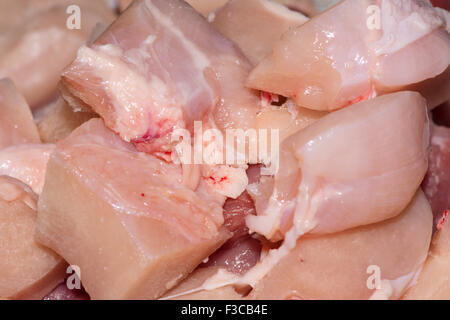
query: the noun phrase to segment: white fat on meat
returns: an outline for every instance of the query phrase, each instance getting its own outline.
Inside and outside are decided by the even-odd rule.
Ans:
[[[216,31],[205,19],[200,16],[187,4],[178,0],[142,0],[134,2],[90,47],[83,47],[74,62],[64,70],[62,77],[62,91],[66,100],[79,102],[90,107],[104,119],[107,127],[118,133],[124,140],[133,142],[139,150],[156,155],[166,160],[170,160],[173,147],[170,142],[170,133],[179,128],[192,131],[194,121],[211,117],[218,128],[223,131],[227,128],[249,128],[253,126],[253,120],[258,110],[259,101],[254,91],[243,87],[251,66],[243,54],[228,40]]]

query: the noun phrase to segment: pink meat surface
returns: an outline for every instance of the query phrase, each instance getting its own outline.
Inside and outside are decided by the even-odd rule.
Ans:
[[[52,144],[20,144],[22,145],[13,146],[0,150],[0,175],[6,175],[17,179],[28,185],[38,196],[42,191],[45,181],[46,167],[50,156],[56,146]]]
[[[429,157],[429,165],[428,170],[422,185],[425,194],[430,202],[432,208],[434,219],[434,227],[436,227],[438,221],[443,217],[444,211],[450,209],[450,128],[442,127],[434,125],[432,131],[431,145]]]
[[[23,96],[18,91],[13,83],[10,79],[0,79],[0,148],[4,148],[13,145],[25,143],[40,143],[40,138],[29,107]]]
[[[302,25],[289,31],[274,45],[272,54],[266,57],[251,73],[247,82],[249,87],[293,98],[298,105],[317,110],[333,110],[388,92],[397,91],[422,82],[422,86],[415,86],[414,91],[424,89],[431,108],[449,99],[448,67],[450,62],[450,37],[446,29],[446,22],[428,1],[410,0],[345,0]],[[446,81],[440,80],[442,87],[431,90],[427,81],[431,81],[442,74]]]
[[[231,235],[223,226],[222,207],[183,184],[183,177],[180,165],[165,162],[151,155],[136,151],[135,147],[106,128],[101,119],[91,119],[73,132],[69,137],[59,142],[48,163],[45,186],[39,200],[39,212],[36,233],[36,237],[39,242],[55,250],[68,262],[81,268],[83,284],[92,299],[155,299],[174,286],[191,272],[206,258],[219,248]]]
[[[133,142],[139,150],[156,154],[165,159],[170,158],[171,147],[169,134],[176,128],[192,129],[193,121],[212,116],[219,129],[230,127],[245,129],[252,126],[253,119],[257,111],[258,99],[254,92],[244,87],[244,82],[251,68],[250,64],[239,50],[228,40],[221,35],[201,16],[185,2],[178,0],[140,0],[133,3],[92,46],[80,48],[77,58],[62,74],[62,90],[66,99],[75,105],[84,107],[89,106],[102,117],[109,128],[118,133],[124,140]]]

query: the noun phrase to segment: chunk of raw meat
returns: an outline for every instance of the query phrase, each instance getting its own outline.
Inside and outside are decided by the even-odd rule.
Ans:
[[[362,225],[381,221],[395,216],[403,210],[413,197],[423,178],[427,169],[427,153],[429,141],[429,125],[425,100],[417,92],[399,92],[378,97],[329,114],[285,140],[281,145],[279,170],[274,178],[267,177],[261,184],[247,188],[256,200],[257,216],[247,216],[247,225],[252,232],[258,232],[270,239],[279,240],[288,229],[298,236],[308,232],[317,233],[331,233]]]
[[[316,236],[307,236],[299,239],[295,248],[280,260],[262,280],[257,284],[249,295],[249,299],[364,299],[380,297],[394,299],[399,298],[411,283],[426,259],[431,238],[432,216],[430,207],[423,193],[419,191],[409,206],[399,216],[379,223],[352,229],[342,232],[328,235]],[[375,288],[371,289],[367,284],[380,285],[381,289],[375,294]]]
[[[299,27],[285,33],[280,41],[275,44],[272,54],[265,58],[251,73],[247,82],[249,87],[293,98],[300,106],[318,110],[332,110],[388,92],[397,91],[440,75],[448,69],[450,61],[450,37],[445,28],[445,21],[435,10],[428,1],[415,0],[345,0]],[[434,92],[443,102],[449,99],[450,92],[445,84],[442,92]],[[436,106],[439,99],[433,97],[431,107]],[[441,96],[448,96],[443,101]]]
[[[45,181],[46,167],[51,153],[54,151],[55,147],[53,144],[23,144],[0,150],[0,175],[6,175],[17,179],[28,185],[38,196],[42,191],[43,186]]]
[[[19,181],[10,177],[0,176],[0,293],[0,297],[11,299],[40,299],[65,277],[66,265],[65,261],[52,251],[36,243],[34,239],[34,232],[37,216],[36,210],[37,206],[37,196],[25,185]]]
[[[182,128],[192,129],[194,120],[202,120],[209,115],[213,117],[216,125],[221,130],[229,127],[245,129],[253,127],[253,119],[258,110],[258,99],[254,92],[243,87],[251,65],[237,48],[210,26],[208,22],[186,3],[179,0],[140,0],[133,3],[91,47],[83,47],[79,50],[77,58],[62,74],[62,91],[66,100],[70,99],[71,105],[76,101],[83,106],[88,105],[104,119],[107,127],[118,133],[124,140],[133,142],[139,150],[156,154],[165,159],[171,151],[170,133],[175,129]]]
[[[217,10],[211,17],[210,21],[215,28],[232,41],[237,44],[252,64],[256,65],[267,55],[271,53],[272,46],[281,36],[285,32],[292,28],[302,25],[308,20],[305,16],[298,12],[292,11],[286,7],[271,0],[248,0],[244,1],[236,0],[230,0],[225,6]]]
[[[32,109],[49,101],[56,95],[57,87],[61,72],[66,65],[75,58],[77,49],[85,42],[96,23],[104,23],[109,24],[114,18],[114,14],[103,1],[76,0],[50,1],[33,1],[29,2],[17,0],[17,14],[6,9],[5,14],[21,18],[3,33],[0,43],[0,78],[7,77],[12,79],[20,92],[24,95]],[[67,24],[69,16],[66,12],[70,5],[78,5],[81,13],[80,29],[68,29]],[[23,16],[27,9],[34,14]]]
[[[49,143],[54,143],[67,137],[75,129],[85,122],[96,116],[93,112],[75,111],[61,98],[49,106],[44,110],[45,114],[40,118],[37,125],[42,142]]]
[[[17,90],[11,80],[7,79],[0,80],[0,149],[17,144],[28,143],[41,143],[40,138],[29,107],[24,99]]]
[[[136,152],[135,148],[104,127],[102,120],[93,118],[77,129],[66,139],[59,143],[48,164],[46,182],[39,200],[39,214],[36,236],[39,241],[62,255],[70,263],[81,267],[83,285],[92,299],[153,299],[160,296],[188,275],[191,271],[230,237],[230,233],[223,226],[222,208],[214,202],[205,200],[184,185],[181,166],[167,163],[144,153]]]
[[[425,194],[430,202],[433,211],[434,219],[434,228],[442,217],[445,210],[450,209],[450,128],[433,125],[432,127],[431,144],[428,165],[428,170],[422,185]]]
[[[435,234],[433,238],[429,255],[422,271],[415,285],[408,291],[404,297],[404,299],[411,300],[450,300],[450,280],[449,276],[450,264],[450,223],[447,221],[443,221],[441,227]]]

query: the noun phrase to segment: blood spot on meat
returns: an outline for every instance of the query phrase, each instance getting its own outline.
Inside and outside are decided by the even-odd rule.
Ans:
[[[445,210],[442,217],[441,218],[437,224],[436,228],[437,230],[441,230],[443,226],[446,222],[448,217],[449,211],[450,210]]]

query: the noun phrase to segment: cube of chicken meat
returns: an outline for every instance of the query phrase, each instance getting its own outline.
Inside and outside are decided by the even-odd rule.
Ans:
[[[137,152],[132,144],[124,142],[116,134],[105,128],[101,119],[92,119],[73,132],[67,139],[60,141],[48,164],[46,182],[39,200],[39,213],[36,238],[43,244],[55,250],[70,263],[80,266],[84,288],[93,299],[156,299],[184,278],[199,264],[231,236],[223,225],[222,207],[202,197],[183,185],[181,166],[167,163],[144,153]]]
[[[413,197],[423,178],[427,169],[427,153],[429,142],[429,126],[425,99],[415,92],[399,92],[378,97],[326,115],[309,126],[286,139],[281,145],[279,171],[272,177],[264,177],[260,183],[251,185],[247,188],[256,203],[257,216],[247,216],[247,223],[250,230],[265,235],[268,239],[279,240],[288,235],[295,237],[309,232],[316,233],[331,233],[362,225],[381,221],[395,216],[403,210]]]
[[[275,44],[271,55],[267,56],[252,72],[247,81],[249,87],[293,98],[300,106],[318,110],[334,110],[388,92],[401,90],[424,81],[423,87],[414,86],[414,90],[425,91],[431,108],[449,99],[448,80],[439,88],[435,88],[429,92],[430,86],[428,82],[446,72],[450,63],[450,37],[446,29],[446,21],[427,0],[345,0],[302,25],[285,33],[280,41]]]
[[[266,55],[270,54],[274,43],[281,38],[282,34],[292,28],[297,27],[305,23],[308,19],[302,14],[271,0],[249,0],[243,1],[235,0],[231,0],[224,6],[211,15],[209,20],[216,29],[239,46],[239,47],[249,59],[251,63],[255,65],[261,61]]]
[[[321,236],[310,236],[299,239],[294,249],[280,259],[263,279],[258,282],[248,297],[250,299],[392,299],[398,299],[413,283],[420,271],[427,256],[431,237],[432,216],[430,207],[423,193],[419,191],[408,206],[399,216],[379,223],[352,229],[343,232]]]
[[[118,133],[124,140],[133,142],[139,150],[154,154],[170,161],[172,149],[170,135],[174,129],[181,128],[192,129],[194,120],[202,121],[206,117],[211,116],[220,130],[230,127],[246,129],[252,127],[254,118],[258,109],[258,99],[254,92],[244,87],[244,83],[250,69],[250,64],[238,49],[210,26],[208,22],[183,1],[177,0],[137,0],[131,5],[92,46],[80,48],[76,59],[62,74],[62,91],[65,99],[74,105],[89,106],[104,119],[107,127]]]

